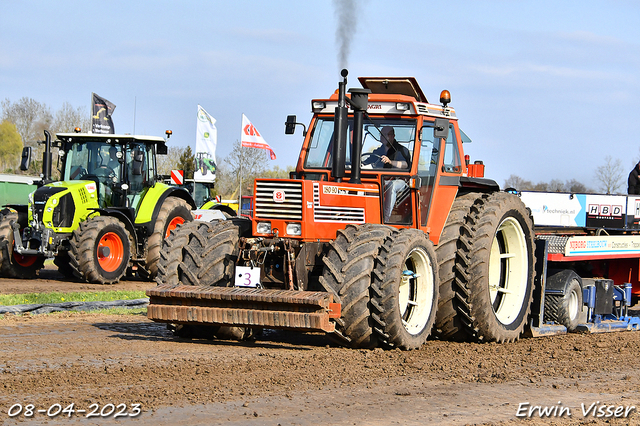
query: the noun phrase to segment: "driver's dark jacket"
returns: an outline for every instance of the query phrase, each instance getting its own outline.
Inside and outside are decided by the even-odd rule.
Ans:
[[[411,166],[411,158],[410,151],[405,147],[401,145],[396,141],[394,141],[391,147],[387,150],[384,144],[375,149],[372,153],[378,156],[386,155],[390,160],[395,161],[404,161],[408,164],[408,168],[412,167]],[[380,159],[375,157],[371,157],[371,158],[364,161],[363,160],[363,164],[370,164],[375,163],[374,167],[379,167],[383,164],[383,168],[395,168],[390,164],[386,163],[382,163]]]

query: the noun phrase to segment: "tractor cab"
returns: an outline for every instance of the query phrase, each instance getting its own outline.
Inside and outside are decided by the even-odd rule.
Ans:
[[[161,150],[166,147],[164,139],[146,136],[83,134],[75,133],[71,134],[57,134],[58,138],[62,143],[63,162],[61,170],[63,181],[91,181],[95,182],[98,195],[98,203],[100,207],[128,208],[137,211],[146,190],[156,182],[156,172],[155,151],[157,146]]]

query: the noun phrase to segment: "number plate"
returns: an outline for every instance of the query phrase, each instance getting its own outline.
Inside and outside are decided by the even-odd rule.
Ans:
[[[237,266],[235,270],[235,276],[234,285],[241,287],[251,287],[255,288],[260,286],[260,269],[255,267]]]

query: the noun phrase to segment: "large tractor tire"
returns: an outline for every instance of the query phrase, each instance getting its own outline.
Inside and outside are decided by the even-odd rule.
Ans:
[[[464,306],[464,301],[468,296],[465,285],[465,256],[467,251],[460,249],[462,235],[467,233],[467,223],[466,219],[474,202],[481,195],[477,193],[469,193],[456,198],[452,206],[438,243],[436,250],[440,283],[438,306],[434,328],[434,334],[440,338],[446,340],[465,341],[469,339],[469,335],[466,330],[469,323],[468,319],[464,320],[463,312],[468,311],[468,307]]]
[[[460,302],[456,307],[459,316],[472,340],[479,341],[512,342],[519,338],[525,327],[531,308],[533,293],[534,266],[535,262],[534,247],[533,222],[530,212],[516,195],[502,192],[487,194],[481,194],[471,207],[459,243],[459,252],[457,268],[460,272],[460,283],[458,297]]]
[[[177,264],[177,278],[179,283],[184,285],[205,286],[233,286],[232,280],[238,251],[238,244],[240,231],[238,227],[230,221],[212,222],[201,222],[197,221],[180,227],[174,231],[173,241],[179,241],[182,246],[180,260]],[[187,324],[188,325],[170,325],[169,329],[178,337],[203,337],[208,338],[214,336],[222,339],[245,340],[255,337],[258,331],[247,327],[223,326],[203,326]],[[173,282],[174,278],[168,278]]]
[[[167,197],[163,203],[155,222],[153,233],[149,237],[147,243],[147,254],[145,267],[143,273],[147,278],[153,280],[156,276],[158,272],[158,264],[163,240],[169,236],[170,232],[179,225],[193,220],[189,204],[185,200],[174,197]]]
[[[416,229],[403,229],[390,235],[383,244],[377,259],[371,293],[372,297],[371,304],[373,316],[378,322],[374,328],[380,341],[387,347],[397,347],[404,350],[418,349],[425,343],[431,332],[436,316],[439,288],[436,254],[432,243],[424,232]]]
[[[506,193],[483,194],[471,193],[457,198],[453,205],[436,251],[438,258],[440,278],[440,298],[436,320],[435,332],[440,338],[461,341],[471,340],[480,341],[512,341],[517,339],[523,330],[530,308],[533,291],[533,266],[534,262],[532,221],[530,213],[516,196]]]
[[[44,265],[45,260],[43,256],[31,255],[21,255],[14,251],[14,235],[12,225],[13,222],[18,223],[18,214],[10,211],[3,211],[3,215],[0,219],[0,275],[4,277],[11,278],[31,279],[36,277],[37,273]]]
[[[378,334],[374,332],[374,326],[379,326],[380,322],[373,319],[370,307],[373,273],[381,246],[387,237],[398,232],[393,227],[366,224],[361,226],[347,225],[345,229],[337,231],[337,237],[331,244],[329,251],[324,259],[324,269],[320,281],[324,288],[332,290],[337,297],[342,306],[342,316],[336,320],[336,331],[329,336],[339,344],[356,348],[371,348],[379,345]]]
[[[178,266],[182,260],[182,254],[183,248],[189,243],[189,235],[198,227],[199,222],[191,221],[178,226],[170,232],[169,236],[163,240],[159,258],[157,274],[155,280],[159,286],[168,284],[176,287],[179,283],[178,270]]]
[[[117,283],[125,274],[131,258],[131,238],[129,233],[121,222],[114,217],[102,216],[97,216],[82,222],[78,228],[73,232],[71,240],[71,248],[69,252],[70,264],[74,271],[74,275],[78,278],[92,283],[109,284]]]
[[[583,305],[582,280],[573,270],[561,270],[550,274],[547,280],[547,288],[555,281],[554,289],[561,287],[563,291],[563,295],[545,294],[544,313],[544,322],[552,321],[565,326],[570,333],[576,331],[580,321],[580,316]]]

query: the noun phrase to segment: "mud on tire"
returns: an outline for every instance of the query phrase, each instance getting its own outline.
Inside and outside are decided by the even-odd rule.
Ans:
[[[71,240],[71,248],[69,252],[70,264],[74,271],[74,275],[78,278],[92,283],[109,284],[118,282],[126,272],[131,256],[131,238],[128,231],[117,218],[105,216],[97,216],[80,223],[79,227],[73,232]]]
[[[530,212],[516,195],[502,192],[483,194],[475,200],[466,219],[467,225],[461,239],[459,261],[460,259],[461,283],[467,294],[460,294],[463,303],[458,306],[458,311],[472,339],[479,341],[509,342],[517,340],[523,331],[531,309],[535,260],[534,251],[533,221]]]
[[[366,224],[360,226],[348,225],[342,230],[338,231],[336,239],[332,242],[328,253],[325,257],[323,274],[320,278],[320,282],[326,289],[330,289],[338,298],[342,306],[342,317],[336,320],[336,331],[328,336],[339,344],[356,348],[370,348],[379,345],[378,335],[374,333],[370,308],[372,275],[380,247],[385,239],[390,235],[397,232],[394,228],[382,225],[372,225]]]
[[[163,241],[176,226],[193,220],[190,209],[190,207],[186,201],[182,199],[174,197],[168,197],[164,201],[156,219],[153,232],[149,237],[147,241],[147,252],[145,268],[143,274],[148,278],[153,280],[156,276],[158,272],[158,263],[160,260],[160,253]]]
[[[371,304],[372,317],[376,323],[375,330],[379,340],[387,347],[398,347],[405,350],[418,349],[425,343],[431,332],[435,319],[438,297],[438,288],[439,284],[435,251],[432,243],[424,232],[416,229],[403,229],[387,237],[379,252],[374,273]]]
[[[469,193],[456,198],[452,206],[444,228],[441,234],[436,250],[440,283],[438,306],[434,328],[434,334],[440,338],[448,340],[465,341],[470,338],[467,328],[469,322],[464,313],[469,311],[469,307],[464,304],[469,295],[465,285],[466,271],[466,255],[469,249],[461,249],[462,241],[460,236],[469,234],[467,219],[471,207],[476,199],[481,195],[477,193]]]

